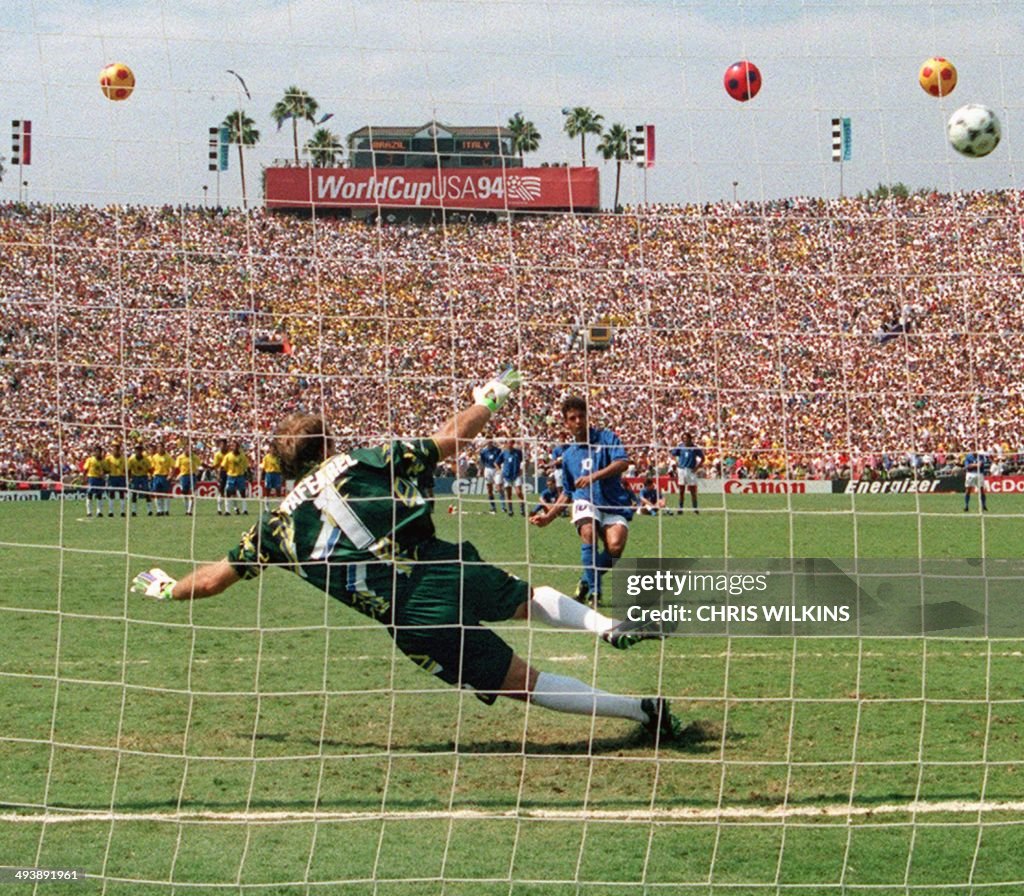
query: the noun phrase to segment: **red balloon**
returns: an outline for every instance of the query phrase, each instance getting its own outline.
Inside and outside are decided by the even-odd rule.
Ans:
[[[756,65],[746,60],[742,60],[733,64],[726,70],[723,80],[726,92],[734,99],[741,102],[745,102],[757,95],[762,85],[762,80],[760,72]]]

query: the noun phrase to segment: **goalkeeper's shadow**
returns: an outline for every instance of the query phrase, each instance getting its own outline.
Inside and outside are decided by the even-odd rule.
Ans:
[[[623,752],[653,752],[656,748],[700,754],[715,753],[723,746],[721,728],[713,723],[695,722],[685,727],[676,741],[655,744],[650,735],[640,730],[619,736],[607,736],[551,740],[542,740],[528,737],[525,741],[505,738],[398,743],[392,742],[389,749],[378,743],[366,741],[327,739],[319,740],[310,738],[307,742],[320,749],[333,748],[359,753],[387,749],[392,755],[430,753],[454,753],[472,755],[500,755],[505,756],[558,755],[567,756],[612,755]],[[743,736],[731,731],[728,738],[732,740]]]

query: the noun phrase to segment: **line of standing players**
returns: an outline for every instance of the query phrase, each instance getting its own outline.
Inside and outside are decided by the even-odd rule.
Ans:
[[[105,504],[107,517],[138,515],[138,503],[145,502],[146,516],[169,516],[171,499],[176,493],[184,499],[186,517],[194,514],[196,489],[201,481],[215,481],[217,485],[217,515],[248,514],[249,485],[255,474],[242,442],[219,439],[210,460],[204,460],[182,440],[177,452],[172,454],[163,440],[151,447],[137,443],[131,454],[125,455],[121,443],[114,443],[106,453],[98,443],[80,466],[86,480],[85,508],[87,517],[103,517]],[[272,446],[264,455],[259,465],[264,497],[282,497],[284,484],[281,461]]]

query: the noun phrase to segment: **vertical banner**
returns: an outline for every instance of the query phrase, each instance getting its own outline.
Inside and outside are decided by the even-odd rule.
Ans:
[[[629,143],[630,159],[634,160],[638,167],[649,168],[654,167],[655,155],[655,128],[653,124],[642,124],[634,127],[634,136],[630,138]]]
[[[12,156],[11,161],[12,165],[26,166],[31,164],[32,121],[28,120],[12,120]]]
[[[228,170],[229,164],[229,155],[230,131],[228,127],[222,125],[219,130],[219,157],[218,162],[220,171],[224,171]]]
[[[832,127],[832,162],[838,162],[850,161],[852,156],[852,124],[849,117],[831,119]]]

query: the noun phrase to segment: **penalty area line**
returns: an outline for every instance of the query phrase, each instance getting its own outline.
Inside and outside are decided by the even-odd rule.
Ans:
[[[813,806],[733,807],[728,806],[707,808],[685,807],[621,810],[591,809],[587,810],[529,809],[490,811],[480,809],[385,811],[261,811],[218,812],[201,810],[162,812],[56,812],[0,814],[0,823],[39,824],[114,822],[225,823],[281,823],[389,820],[438,820],[535,819],[561,821],[617,821],[640,822],[778,820],[804,818],[859,818],[898,815],[943,814],[971,815],[1024,812],[1024,801],[993,802],[945,800],[941,801],[916,801],[899,804],[860,805],[838,804]]]

